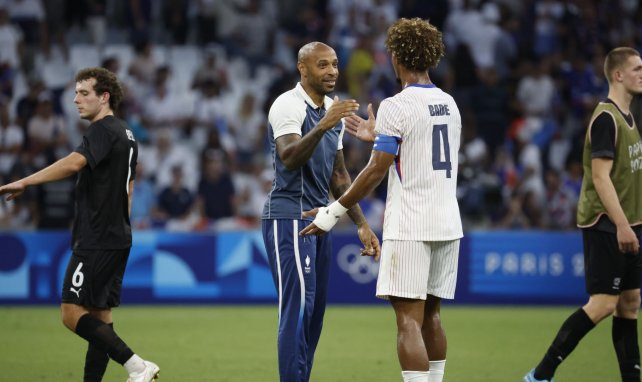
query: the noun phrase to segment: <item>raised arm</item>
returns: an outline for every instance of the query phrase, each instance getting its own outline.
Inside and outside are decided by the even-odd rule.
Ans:
[[[73,152],[47,167],[33,174],[12,183],[0,187],[0,195],[4,194],[8,194],[7,200],[11,200],[21,195],[27,187],[60,180],[68,177],[80,171],[87,163],[86,159],[83,155]]]
[[[340,101],[335,97],[333,104],[327,111],[325,115],[313,129],[303,136],[296,134],[288,134],[281,136],[276,139],[276,149],[280,159],[288,170],[293,170],[301,167],[309,160],[325,132],[333,128],[338,124],[340,119],[346,117],[353,115],[359,106],[355,100],[344,100]]]

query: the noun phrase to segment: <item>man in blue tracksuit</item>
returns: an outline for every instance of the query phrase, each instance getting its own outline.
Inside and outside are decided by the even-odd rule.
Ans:
[[[279,299],[278,359],[281,382],[308,382],[310,377],[314,353],[320,337],[325,309],[328,278],[331,262],[331,236],[299,236],[299,231],[310,223],[317,208],[329,204],[329,191],[337,199],[350,186],[351,181],[344,164],[342,140],[344,127],[342,118],[355,114],[359,106],[354,100],[333,100],[326,95],[334,90],[338,76],[338,62],[335,50],[321,42],[311,42],[299,50],[297,66],[302,78],[295,88],[284,93],[275,100],[270,109],[268,130],[275,171],[273,186],[264,207],[262,228],[265,245]],[[363,254],[379,256],[379,241],[370,228],[359,206],[355,205],[348,214],[357,226],[360,239],[364,245]]]

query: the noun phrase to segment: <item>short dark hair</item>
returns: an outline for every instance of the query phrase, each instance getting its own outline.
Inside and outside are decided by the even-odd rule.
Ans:
[[[84,81],[93,78],[97,81],[94,86],[95,93],[99,95],[105,93],[110,93],[109,102],[112,112],[117,110],[124,96],[124,93],[122,87],[115,74],[105,68],[95,67],[91,67],[89,68],[85,68],[81,70],[76,74],[75,81],[78,82]]]
[[[612,79],[612,75],[614,71],[618,69],[627,61],[629,57],[634,56],[640,56],[640,53],[635,49],[628,47],[617,47],[610,51],[606,56],[604,64],[604,73],[607,80],[610,83]]]
[[[442,33],[434,26],[427,21],[420,18],[413,18],[411,19],[401,18],[389,27],[386,38],[385,45],[389,52],[396,58],[397,62],[406,68],[413,71],[424,71],[436,66],[444,54],[445,48],[442,39]]]

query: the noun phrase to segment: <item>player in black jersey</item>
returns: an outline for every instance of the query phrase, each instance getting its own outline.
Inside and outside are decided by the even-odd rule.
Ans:
[[[87,68],[77,72],[74,102],[81,117],[91,122],[81,144],[70,154],[38,172],[12,183],[0,187],[0,195],[7,194],[8,201],[21,195],[27,187],[55,181],[77,174],[76,195],[76,208],[72,236],[72,246],[73,254],[68,265],[63,284],[61,311],[64,325],[89,342],[85,363],[84,381],[101,381],[108,362],[110,358],[124,366],[129,374],[128,382],[147,382],[157,379],[160,368],[156,365],[137,356],[114,331],[111,309],[119,305],[122,280],[132,242],[130,215],[138,148],[132,132],[124,121],[115,117],[114,113],[123,97],[123,91],[115,75],[104,68]]]

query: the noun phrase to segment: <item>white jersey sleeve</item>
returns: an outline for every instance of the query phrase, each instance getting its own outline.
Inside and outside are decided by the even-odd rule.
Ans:
[[[342,124],[341,130],[339,134],[338,144],[337,151],[342,150],[343,148],[343,141],[345,129],[345,124],[342,119],[341,126]]]
[[[306,114],[306,107],[305,102],[295,97],[292,91],[283,94],[275,100],[269,111],[268,120],[272,127],[274,140],[281,136],[289,134],[295,134],[302,135],[302,127]]]
[[[401,129],[403,125],[401,111],[398,105],[394,102],[392,98],[387,98],[380,103],[375,124],[375,133],[388,136],[392,136],[400,138],[402,137]]]

